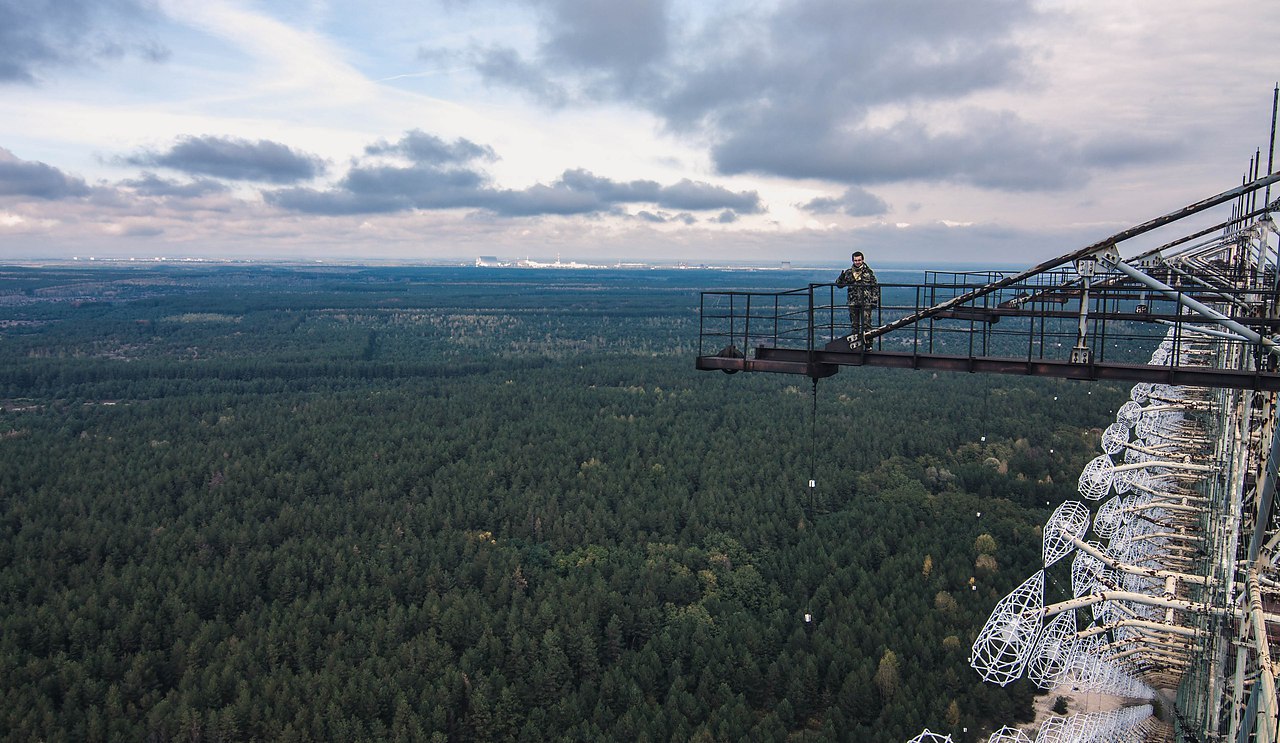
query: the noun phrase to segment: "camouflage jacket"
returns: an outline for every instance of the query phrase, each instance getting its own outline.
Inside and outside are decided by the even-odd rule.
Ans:
[[[864,264],[861,268],[850,267],[841,273],[836,282],[836,287],[847,287],[848,305],[879,306],[880,292],[876,277],[872,269]]]

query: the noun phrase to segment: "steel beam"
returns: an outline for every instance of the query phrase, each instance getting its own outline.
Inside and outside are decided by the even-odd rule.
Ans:
[[[695,365],[698,370],[745,371],[763,371],[795,374],[821,378],[832,376],[842,367],[872,366],[889,368],[1054,377],[1089,381],[1106,380],[1143,382],[1280,392],[1280,373],[1182,366],[1176,367],[1095,362],[1088,364],[1074,364],[1064,360],[996,358],[881,351],[860,352],[832,350],[811,351],[761,346],[756,349],[755,358],[708,356],[697,357]]]

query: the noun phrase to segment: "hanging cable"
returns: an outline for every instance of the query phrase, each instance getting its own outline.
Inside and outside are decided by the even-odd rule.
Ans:
[[[810,512],[816,514],[816,449],[817,429],[816,425],[818,378],[812,377],[812,392],[810,450],[810,477],[809,482]]]

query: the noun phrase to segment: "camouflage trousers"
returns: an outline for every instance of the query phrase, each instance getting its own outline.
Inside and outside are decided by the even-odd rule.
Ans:
[[[873,328],[872,319],[874,307],[871,305],[858,305],[850,304],[848,307],[852,331],[852,335],[860,345],[865,333]]]

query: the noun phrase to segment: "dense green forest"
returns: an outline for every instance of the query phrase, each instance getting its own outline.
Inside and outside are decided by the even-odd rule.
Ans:
[[[5,267],[0,274],[0,730],[3,740],[904,741],[926,726],[964,741],[1031,716],[1030,684],[984,685],[967,666],[968,649],[995,601],[1035,569],[1044,517],[1066,497],[1126,390],[1118,385],[847,368],[814,390],[806,377],[696,372],[699,289],[788,288],[823,280],[802,272],[546,271],[394,267]]]

